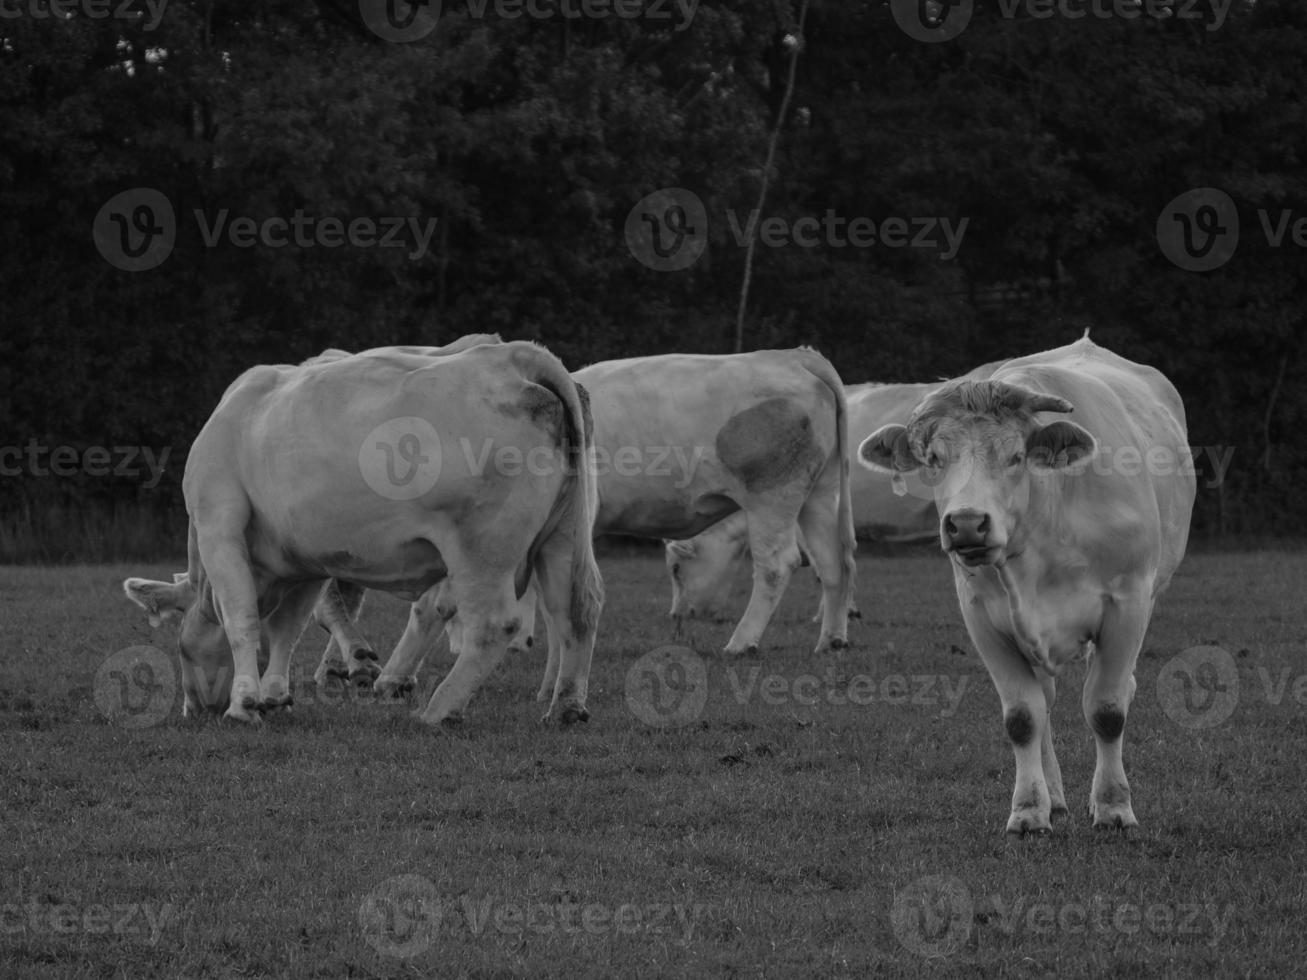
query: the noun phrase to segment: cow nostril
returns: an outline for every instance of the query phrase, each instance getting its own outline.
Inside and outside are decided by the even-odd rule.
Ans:
[[[979,537],[983,538],[987,536],[991,528],[991,520],[988,514],[966,511],[951,513],[945,516],[943,524],[945,534],[950,539]]]

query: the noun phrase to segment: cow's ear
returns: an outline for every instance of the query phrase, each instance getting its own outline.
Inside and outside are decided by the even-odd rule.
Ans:
[[[1028,465],[1033,472],[1044,473],[1067,470],[1092,457],[1097,452],[1097,443],[1093,435],[1077,424],[1063,420],[1058,420],[1033,431],[1027,440],[1026,449]]]
[[[858,451],[858,457],[863,466],[871,470],[890,473],[900,473],[913,471],[921,466],[921,462],[915,458],[909,445],[906,426],[896,423],[886,425],[875,431],[860,444]]]
[[[180,622],[194,595],[194,591],[188,580],[170,583],[149,580],[141,578],[127,578],[123,584],[124,592],[129,599],[146,611],[151,627],[158,627],[164,622]]]

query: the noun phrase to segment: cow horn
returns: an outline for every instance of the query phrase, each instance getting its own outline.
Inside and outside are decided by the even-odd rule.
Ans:
[[[1073,405],[1067,400],[1057,396],[1039,393],[1032,395],[1028,401],[1027,405],[1031,412],[1052,412],[1069,413],[1073,411]]]

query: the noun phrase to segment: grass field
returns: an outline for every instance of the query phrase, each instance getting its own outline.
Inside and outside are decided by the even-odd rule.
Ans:
[[[1094,749],[1078,705],[1083,668],[1065,674],[1054,722],[1072,816],[1050,839],[1020,841],[1004,835],[1014,772],[995,693],[963,630],[945,559],[933,554],[861,559],[854,649],[838,662],[813,658],[815,588],[806,572],[796,577],[760,659],[728,663],[715,656],[731,626],[700,624],[687,639],[703,658],[671,644],[662,561],[637,554],[603,561],[608,595],[591,683],[590,723],[562,731],[542,728],[534,699],[542,657],[507,663],[480,692],[457,735],[424,729],[406,708],[316,695],[311,680],[322,639],[307,634],[296,657],[296,708],[252,728],[181,720],[176,677],[142,645],[172,653],[173,632],[151,630],[118,588],[126,573],[167,577],[174,567],[0,568],[0,633],[7,669],[0,687],[4,846],[0,850],[0,977],[475,977],[1124,976],[1281,976],[1301,973],[1307,960],[1307,792],[1302,785],[1307,753],[1307,554],[1192,554],[1159,605],[1138,670],[1139,689],[1126,732],[1126,764],[1142,829],[1134,837],[1092,831],[1086,812]],[[364,629],[386,651],[402,630],[404,606],[375,595],[364,612]],[[423,672],[427,693],[448,662],[443,646]]]

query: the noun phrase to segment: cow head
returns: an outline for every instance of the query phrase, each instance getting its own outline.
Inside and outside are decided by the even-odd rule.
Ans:
[[[732,564],[739,551],[735,543],[715,535],[703,535],[687,540],[665,541],[665,561],[672,583],[673,594],[670,615],[676,620],[703,618],[720,622],[728,618],[726,602],[732,579]]]
[[[1040,412],[1069,413],[1073,407],[1067,400],[1002,381],[952,381],[925,399],[913,412],[906,425],[888,424],[869,435],[859,447],[859,460],[868,468],[893,473],[900,481],[904,473],[920,471],[922,480],[932,488],[940,519],[940,538],[943,549],[968,566],[1002,563],[1008,555],[1008,545],[1029,507],[1032,481],[1071,471],[1097,451],[1096,439],[1085,429],[1064,419],[1041,424],[1035,417]]]
[[[193,584],[187,573],[177,573],[171,583],[130,577],[123,582],[124,592],[130,600],[145,610],[151,626],[157,627],[167,622],[180,626],[178,641],[184,696],[183,713],[188,716],[202,710],[221,712],[229,705],[234,668],[229,642],[214,610],[211,589]]]

